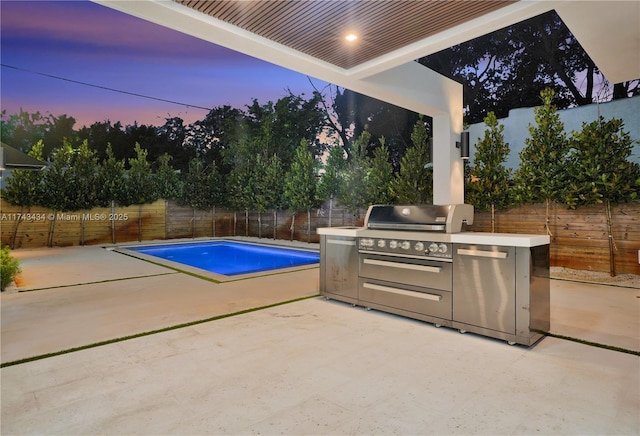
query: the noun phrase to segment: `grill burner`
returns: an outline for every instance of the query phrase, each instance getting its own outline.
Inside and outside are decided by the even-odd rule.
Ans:
[[[417,258],[429,258],[435,260],[451,261],[453,251],[450,246],[450,233],[460,232],[464,223],[473,224],[473,206],[462,204],[445,206],[431,205],[414,205],[398,206],[376,205],[370,207],[365,218],[365,230],[358,232],[359,239],[358,248],[362,252],[386,254],[394,257]]]

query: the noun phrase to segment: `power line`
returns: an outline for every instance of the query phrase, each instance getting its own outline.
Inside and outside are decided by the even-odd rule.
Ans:
[[[211,108],[204,107],[176,101],[159,98],[122,90],[75,80],[40,72],[5,64],[0,64],[3,67],[13,69],[19,71],[26,72],[46,77],[82,85],[100,89],[119,93],[152,100],[184,106],[188,108],[193,108],[211,111]]]

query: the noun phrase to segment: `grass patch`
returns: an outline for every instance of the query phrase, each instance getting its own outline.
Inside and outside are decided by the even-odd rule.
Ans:
[[[88,282],[74,284],[53,286],[52,287],[38,288],[23,290],[18,290],[19,293],[47,290],[80,286],[98,284],[113,282],[146,278],[173,274],[175,273],[161,273],[157,274],[142,276],[130,277],[126,277],[114,279],[108,279],[100,281]]]
[[[220,315],[208,318],[150,331],[135,334],[103,341],[59,351],[17,360],[0,364],[0,368],[8,367],[31,362],[70,353],[111,344],[137,338],[179,329],[188,327],[213,321],[266,309],[317,297],[319,295],[315,295],[302,297],[268,305],[254,308],[247,309],[227,314]]]
[[[640,351],[630,350],[625,348],[603,344],[595,342],[579,339],[563,335],[556,334],[550,333],[546,333],[547,336],[579,343],[586,345],[618,352],[620,352],[640,356]]]

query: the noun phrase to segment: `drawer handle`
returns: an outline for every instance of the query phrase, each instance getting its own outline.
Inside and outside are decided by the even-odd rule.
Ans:
[[[456,253],[460,255],[471,256],[475,256],[479,257],[492,258],[503,259],[507,258],[508,254],[507,252],[485,251],[481,250],[463,249],[458,249]]]
[[[330,244],[340,245],[355,246],[355,241],[342,240],[334,239],[327,239],[327,243]]]
[[[363,287],[374,290],[384,291],[387,292],[424,299],[436,301],[441,301],[442,297],[441,295],[412,291],[405,290],[391,287],[368,283],[364,283]]]
[[[431,272],[440,273],[442,269],[441,267],[437,267],[404,263],[400,263],[385,261],[370,259],[364,259],[365,264],[380,266],[418,271],[425,272]]]

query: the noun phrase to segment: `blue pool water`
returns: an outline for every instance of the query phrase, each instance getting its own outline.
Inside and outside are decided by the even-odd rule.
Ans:
[[[130,250],[172,261],[219,274],[230,276],[272,270],[282,268],[314,264],[319,262],[319,254],[306,251],[225,241],[211,241],[180,244],[174,244],[134,247],[129,247]]]

